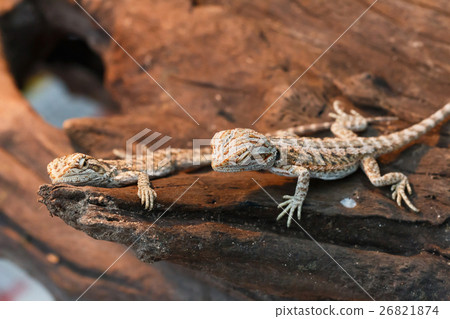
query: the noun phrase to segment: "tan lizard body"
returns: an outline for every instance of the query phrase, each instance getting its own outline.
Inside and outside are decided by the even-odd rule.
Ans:
[[[192,149],[182,149],[172,148],[167,150],[163,149],[151,153],[151,156],[141,156],[132,158],[131,162],[124,159],[112,160],[97,159],[91,156],[80,153],[76,153],[54,159],[47,167],[48,174],[53,184],[57,184],[64,183],[79,186],[87,185],[112,188],[138,184],[138,195],[146,209],[152,210],[157,194],[150,186],[150,177],[160,177],[168,175],[175,171],[185,169],[193,166],[194,160],[194,153]],[[210,164],[210,148],[201,149],[200,160],[198,165],[202,166]],[[125,157],[123,154],[119,156]]]
[[[215,134],[212,141],[212,166],[214,170],[221,172],[235,172],[249,170],[266,170],[279,175],[294,177],[298,178],[295,194],[283,196],[286,201],[278,205],[285,210],[277,217],[279,219],[288,214],[287,226],[289,227],[295,211],[300,219],[302,205],[308,190],[310,178],[317,178],[327,180],[332,180],[342,178],[354,172],[361,167],[369,178],[372,184],[378,187],[392,185],[392,197],[400,207],[402,199],[410,209],[417,212],[418,210],[410,201],[406,195],[405,190],[411,195],[411,188],[406,176],[400,172],[389,173],[382,176],[375,158],[403,147],[427,132],[450,115],[450,103],[423,121],[404,130],[390,134],[376,137],[359,137],[345,124],[350,116],[346,114],[340,109],[338,100],[333,104],[337,114],[332,114],[336,119],[330,129],[337,138],[309,138],[292,135],[290,131],[279,131],[278,136],[266,136],[250,129],[237,129],[222,131]],[[353,116],[356,121],[363,118],[354,111]]]

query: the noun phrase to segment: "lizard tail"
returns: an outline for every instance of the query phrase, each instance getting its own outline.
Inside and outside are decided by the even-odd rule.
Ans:
[[[380,155],[388,153],[398,149],[404,146],[417,139],[421,136],[425,134],[441,122],[445,120],[450,114],[450,103],[447,103],[446,105],[436,112],[429,117],[414,125],[401,131],[389,134],[389,135],[372,138],[371,144],[377,149],[377,155]]]

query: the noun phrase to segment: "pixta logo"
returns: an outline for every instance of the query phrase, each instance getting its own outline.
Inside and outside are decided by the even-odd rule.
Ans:
[[[135,135],[126,141],[126,155],[125,159],[130,166],[144,165],[148,173],[151,174],[157,175],[158,170],[170,163],[171,151],[171,147],[167,145],[164,149],[160,149],[173,138],[169,136],[162,136],[162,134],[158,132],[152,132],[150,129],[146,128]]]

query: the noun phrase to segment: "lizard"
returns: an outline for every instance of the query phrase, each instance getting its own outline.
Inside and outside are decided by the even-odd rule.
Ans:
[[[47,169],[48,174],[53,184],[68,184],[76,186],[92,186],[112,188],[137,184],[138,188],[138,196],[141,200],[141,204],[148,210],[152,210],[157,194],[151,186],[150,177],[156,178],[168,175],[176,171],[192,167],[194,162],[194,158],[200,159],[197,163],[199,166],[210,165],[210,148],[201,149],[200,154],[195,154],[194,149],[170,148],[158,150],[154,152],[147,152],[146,156],[138,156],[134,155],[131,159],[125,159],[126,156],[124,152],[117,150],[112,151],[121,159],[110,160],[96,159],[95,157],[81,153],[75,153],[57,158],[48,164]]]
[[[393,172],[381,175],[376,158],[380,156],[402,148],[418,138],[443,121],[450,115],[450,103],[419,123],[400,131],[375,137],[360,137],[354,132],[364,128],[364,122],[358,113],[352,112],[356,125],[352,130],[345,126],[345,121],[349,116],[344,113],[340,107],[340,103],[337,99],[333,104],[336,113],[329,114],[336,119],[330,128],[335,137],[319,138],[300,137],[293,134],[293,130],[279,131],[277,136],[268,136],[247,128],[239,128],[217,132],[214,136],[211,143],[212,149],[211,163],[213,170],[220,172],[236,172],[252,170],[266,170],[274,174],[297,178],[297,183],[294,195],[287,195],[283,196],[284,201],[277,206],[284,210],[278,215],[277,221],[287,214],[287,227],[290,227],[296,210],[299,221],[301,217],[302,206],[308,191],[310,179],[315,178],[326,180],[340,179],[354,173],[360,166],[374,186],[378,187],[391,185],[392,197],[400,207],[403,200],[414,213],[420,211],[411,202],[405,192],[411,195],[412,191],[408,178],[402,172]]]
[[[157,197],[156,192],[151,188],[150,178],[156,178],[168,175],[176,171],[192,167],[195,153],[193,149],[171,148],[169,152],[165,149],[158,150],[146,156],[133,156],[131,160],[126,160],[126,154],[122,151],[114,150],[114,154],[120,159],[110,160],[97,159],[89,155],[81,153],[75,153],[57,158],[48,164],[47,168],[48,174],[53,184],[68,184],[76,186],[120,187],[137,184],[138,188],[137,194],[145,209],[151,210]],[[356,130],[360,127],[365,127],[369,123],[396,120],[392,117],[377,117],[365,118],[342,113],[340,117],[342,125],[348,129]],[[323,123],[301,125],[272,133],[272,135],[301,134],[311,133],[328,129],[332,126],[333,122],[325,122]],[[203,166],[211,164],[211,148],[200,149],[200,160],[199,165]]]

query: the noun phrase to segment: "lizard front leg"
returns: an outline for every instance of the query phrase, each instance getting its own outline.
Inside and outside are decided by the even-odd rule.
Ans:
[[[141,200],[142,205],[146,208],[144,209],[152,210],[154,203],[155,200],[157,196],[156,192],[151,188],[151,186],[148,174],[144,172],[140,172],[139,171],[137,187],[138,185],[138,195]]]
[[[410,201],[405,192],[405,187],[409,195],[413,194],[412,193],[411,187],[407,177],[403,173],[397,172],[389,173],[381,176],[380,171],[378,164],[374,158],[370,156],[365,156],[361,161],[361,166],[363,170],[368,177],[372,184],[377,187],[392,185],[391,189],[392,193],[392,199],[396,201],[400,207],[402,199],[412,211],[419,212],[419,211]]]
[[[277,220],[280,220],[284,215],[288,215],[287,226],[289,229],[294,213],[297,209],[297,217],[300,221],[301,215],[301,211],[303,202],[306,197],[309,186],[310,175],[308,170],[306,168],[298,166],[291,166],[286,170],[274,168],[271,170],[276,174],[288,176],[298,176],[298,179],[294,196],[286,195],[282,197],[287,200],[279,204],[278,207],[284,210],[278,215]]]

